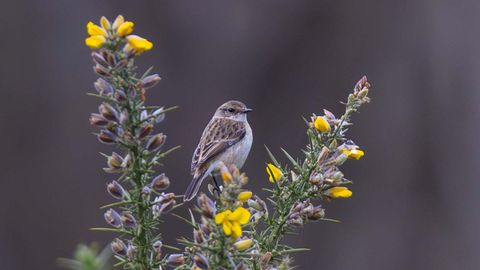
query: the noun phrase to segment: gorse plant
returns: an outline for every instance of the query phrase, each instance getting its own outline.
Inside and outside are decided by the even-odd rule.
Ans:
[[[89,94],[100,99],[99,113],[92,113],[89,123],[100,128],[97,138],[100,142],[115,146],[117,152],[105,154],[107,165],[105,172],[117,175],[116,179],[107,184],[107,191],[116,201],[101,208],[107,209],[104,215],[109,228],[92,228],[94,230],[115,232],[118,236],[111,242],[111,248],[117,260],[115,266],[130,269],[146,270],[155,269],[291,269],[292,265],[291,253],[307,250],[284,244],[282,240],[286,234],[293,232],[309,221],[334,221],[325,217],[325,207],[320,203],[339,198],[348,198],[353,194],[346,186],[351,183],[339,169],[349,159],[358,160],[365,154],[354,142],[346,137],[352,114],[369,101],[368,93],[370,86],[365,76],[359,80],[345,102],[345,112],[339,118],[325,109],[320,117],[314,114],[306,121],[308,142],[301,158],[294,158],[281,148],[289,164],[281,164],[267,147],[271,160],[266,167],[267,198],[263,199],[246,189],[248,178],[236,168],[221,165],[216,169],[224,183],[218,188],[211,189],[210,195],[202,193],[197,196],[197,202],[188,218],[175,215],[193,227],[193,237],[180,236],[178,242],[183,249],[163,244],[157,228],[161,216],[177,207],[175,193],[164,193],[170,184],[169,177],[156,173],[154,169],[168,153],[178,147],[162,151],[167,136],[162,133],[155,132],[155,125],[161,122],[170,108],[145,105],[147,89],[156,85],[161,80],[157,74],[149,75],[150,69],[141,76],[136,75],[135,57],[152,48],[153,44],[148,40],[132,34],[134,23],[125,21],[120,14],[112,24],[103,16],[99,25],[90,22],[86,25],[89,36],[85,41],[86,45],[93,49],[94,70],[100,77],[94,84],[97,93]],[[163,249],[171,249],[174,253],[163,253]]]
[[[131,35],[134,25],[119,15],[112,24],[103,16],[99,25],[89,22],[86,27],[90,37],[84,41],[91,49],[100,49],[91,53],[95,64],[94,70],[100,77],[94,84],[97,93],[91,95],[102,100],[98,113],[91,114],[90,121],[92,125],[100,128],[97,138],[102,143],[115,146],[120,153],[105,154],[107,165],[105,172],[119,175],[116,179],[107,184],[107,191],[117,202],[101,207],[107,209],[104,215],[106,222],[113,228],[93,228],[92,230],[110,231],[118,233],[118,237],[111,244],[112,250],[119,261],[115,266],[122,266],[128,269],[154,269],[166,264],[161,254],[162,244],[160,237],[155,231],[161,215],[171,210],[176,204],[174,193],[163,193],[170,185],[169,178],[163,174],[155,174],[154,167],[173,149],[161,151],[166,139],[166,135],[154,132],[154,126],[162,121],[166,112],[172,109],[145,105],[147,89],[153,87],[161,80],[157,74],[150,75],[149,70],[139,77],[135,72],[136,68],[134,62],[135,57],[151,49],[153,45],[150,41],[135,35]],[[113,207],[118,207],[122,212],[118,212]]]

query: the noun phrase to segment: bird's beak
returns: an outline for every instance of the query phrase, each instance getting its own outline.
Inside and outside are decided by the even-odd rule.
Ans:
[[[250,109],[252,108],[247,108],[246,109],[245,108],[243,112],[245,113],[248,113],[254,110]]]

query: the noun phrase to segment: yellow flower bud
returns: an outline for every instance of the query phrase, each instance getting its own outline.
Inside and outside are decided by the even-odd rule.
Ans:
[[[342,149],[342,152],[346,154],[349,159],[353,159],[358,160],[362,157],[364,156],[364,151],[363,151],[359,149]]]
[[[244,202],[248,200],[252,197],[252,192],[250,191],[245,191],[241,192],[238,196],[238,200]]]
[[[331,188],[326,191],[326,195],[331,198],[348,198],[352,196],[352,191],[345,187],[334,187],[332,188]]]
[[[85,44],[92,49],[97,49],[103,46],[103,45],[106,41],[105,37],[101,35],[95,35],[85,39]]]
[[[270,163],[268,163],[266,169],[269,176],[269,181],[273,183],[275,181],[279,181],[281,178],[282,180],[283,175],[282,171],[278,168],[272,164]]]
[[[119,26],[117,30],[117,35],[122,37],[127,35],[131,33],[133,31],[134,23],[129,21],[126,21]]]
[[[100,25],[101,25],[103,29],[108,30],[111,28],[111,25],[108,19],[104,16],[102,16],[100,20]]]
[[[246,250],[247,249],[251,247],[253,243],[253,240],[251,239],[244,239],[246,240],[241,240],[234,243],[235,248],[240,251]]]
[[[115,30],[122,24],[124,23],[124,17],[122,15],[118,15],[114,21],[112,27]]]
[[[134,49],[136,54],[140,54],[151,49],[153,47],[153,43],[152,43],[149,41],[148,40],[136,35],[128,35],[127,38],[128,45],[129,45]]]
[[[222,165],[220,169],[220,173],[222,178],[224,182],[224,183],[228,183],[232,180],[232,176],[230,172],[229,171],[226,166]]]
[[[327,120],[323,117],[317,116],[314,121],[314,126],[318,131],[323,132],[329,132],[331,128]]]
[[[90,21],[89,23],[88,21],[86,28],[87,26],[87,32],[90,36],[94,36],[98,35],[105,36],[107,35],[107,33],[104,29]]]

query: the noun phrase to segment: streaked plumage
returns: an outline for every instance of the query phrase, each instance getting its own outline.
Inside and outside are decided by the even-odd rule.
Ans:
[[[191,167],[191,172],[193,176],[192,181],[187,189],[185,196],[186,201],[191,200],[197,193],[203,180],[211,174],[218,166],[221,161],[227,166],[234,165],[239,168],[243,166],[252,145],[253,137],[251,129],[247,121],[246,113],[250,111],[242,102],[236,101],[228,101],[219,107],[203,132],[199,143],[193,155]]]

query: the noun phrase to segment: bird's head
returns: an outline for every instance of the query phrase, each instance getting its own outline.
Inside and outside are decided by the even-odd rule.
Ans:
[[[215,117],[219,117],[233,119],[233,120],[242,121],[246,120],[246,115],[247,113],[252,111],[252,109],[248,108],[245,104],[239,101],[234,100],[230,100],[223,104],[216,110]]]

